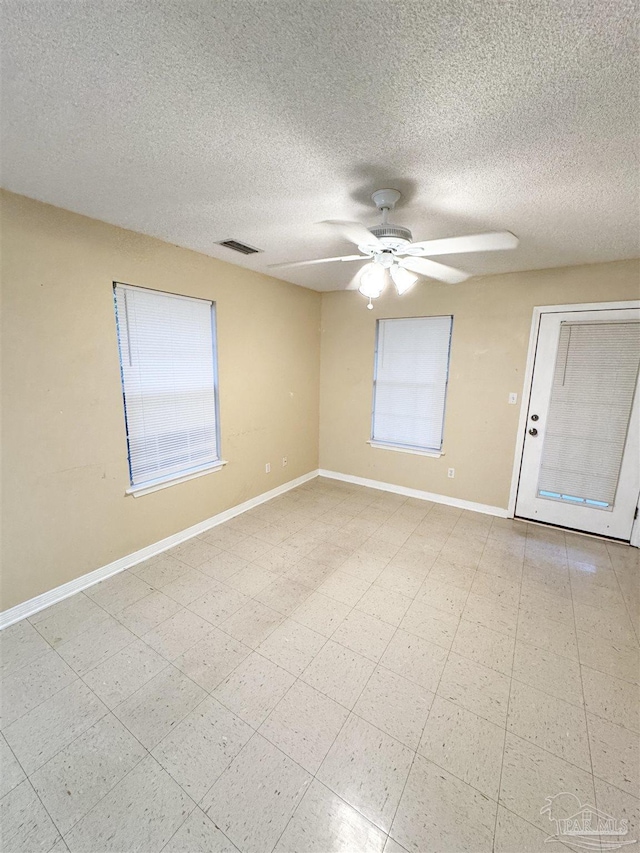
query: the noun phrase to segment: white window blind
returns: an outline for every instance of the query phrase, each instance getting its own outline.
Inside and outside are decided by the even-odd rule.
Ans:
[[[636,386],[640,359],[640,323],[633,321],[595,323],[579,322],[562,323],[547,421],[538,488],[539,497],[586,505],[609,511],[613,508]]]
[[[142,486],[175,478],[209,467],[219,460],[215,347],[215,307],[211,301],[173,295],[117,283],[114,291],[129,458],[131,486]]]
[[[373,405],[372,442],[410,449],[441,451],[448,375],[452,316],[378,320]]]

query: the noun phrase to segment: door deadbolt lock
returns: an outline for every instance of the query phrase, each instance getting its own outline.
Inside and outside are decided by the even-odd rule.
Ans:
[[[535,422],[539,420],[539,416],[537,414],[533,414],[531,417],[531,420]]]
[[[538,431],[536,428],[532,428],[528,431],[531,436],[537,436],[538,432]]]

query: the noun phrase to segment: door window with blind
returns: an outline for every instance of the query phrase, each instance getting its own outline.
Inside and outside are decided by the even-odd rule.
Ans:
[[[221,467],[219,439],[215,321],[215,305],[211,301],[175,295],[117,283],[114,287],[115,306],[124,403],[131,489],[127,492],[138,494]]]
[[[406,451],[439,455],[442,448],[452,326],[452,316],[388,319],[378,320],[377,327],[371,445],[385,446]]]
[[[580,504],[608,511],[613,509],[638,375],[639,359],[639,324],[633,321],[603,322],[575,322],[561,323],[538,485],[538,497]]]

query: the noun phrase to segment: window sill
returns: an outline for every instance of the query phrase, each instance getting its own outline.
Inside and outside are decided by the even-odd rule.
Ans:
[[[228,462],[220,460],[206,466],[184,474],[176,474],[150,482],[145,484],[135,485],[126,490],[125,494],[135,497],[139,497],[177,484],[191,480],[222,469]]]
[[[443,451],[433,450],[426,450],[409,448],[396,445],[373,441],[366,442],[372,447],[375,448],[392,451],[435,458],[439,458],[444,455]]]

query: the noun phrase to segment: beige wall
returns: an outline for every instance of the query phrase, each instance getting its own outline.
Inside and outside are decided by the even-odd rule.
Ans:
[[[307,472],[317,468],[320,294],[245,269],[5,192],[2,196],[3,404],[3,523],[2,610],[97,568]],[[114,280],[216,300],[217,308],[222,454],[229,464],[221,471],[138,498],[124,497],[129,482],[112,290]],[[273,465],[270,476],[263,471],[267,460]],[[279,462],[285,454],[290,462],[285,470]]]
[[[370,312],[359,293],[332,292],[322,295],[322,332],[320,468],[499,507],[507,508],[513,464],[520,402],[534,305],[541,305],[637,299],[640,295],[638,260],[476,278],[458,286],[424,282],[400,299],[391,295],[378,299]],[[366,443],[370,436],[375,328],[377,318],[442,315],[454,315],[449,383],[442,458],[432,458],[373,448]],[[508,393],[518,392],[518,406],[508,405]],[[450,466],[456,469],[454,480],[446,477]]]
[[[506,403],[510,391],[521,393],[533,306],[537,305],[630,299],[640,296],[637,260],[480,278],[455,287],[425,282],[401,299],[388,296],[377,301],[372,312],[358,293],[317,293],[9,193],[2,193],[2,472],[3,488],[1,609],[5,609],[128,554],[318,467],[318,423],[321,468],[502,507],[507,506],[519,409]],[[113,280],[213,299],[217,302],[222,451],[229,464],[224,470],[135,499],[124,495],[129,480],[112,295]],[[454,314],[452,351],[443,458],[435,459],[369,447],[375,322],[380,317],[422,316]],[[454,481],[445,476],[448,467],[457,469]],[[284,454],[290,460],[286,470],[279,466]],[[273,465],[270,476],[263,472],[267,460]]]

